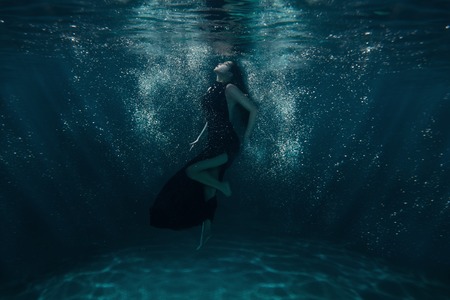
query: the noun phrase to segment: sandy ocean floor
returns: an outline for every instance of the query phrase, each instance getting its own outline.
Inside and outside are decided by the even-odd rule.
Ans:
[[[10,297],[13,299],[74,299],[218,299],[346,299],[397,299],[449,299],[450,287],[439,281],[414,273],[390,267],[386,264],[345,250],[341,247],[286,237],[266,236],[255,239],[242,236],[214,235],[202,249],[195,251],[197,241],[193,235],[184,235],[176,233],[163,239],[157,244],[130,248],[102,255],[74,268],[61,271],[29,285],[22,293]]]

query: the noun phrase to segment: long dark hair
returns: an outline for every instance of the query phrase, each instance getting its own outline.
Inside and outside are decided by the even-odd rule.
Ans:
[[[233,61],[229,61],[230,65],[230,70],[233,75],[233,77],[231,80],[231,82],[237,86],[244,94],[248,95],[248,89],[245,81],[244,80],[243,74],[242,70],[237,63],[238,62]]]
[[[230,70],[233,75],[232,80],[231,78],[231,83],[235,84],[246,96],[250,96],[248,94],[248,89],[245,81],[244,78],[242,70],[239,66],[235,61],[229,61],[230,65]],[[237,106],[236,113],[236,121],[238,121],[241,128],[237,130],[243,133],[245,130],[245,126],[248,122],[249,114],[243,107],[239,106]]]

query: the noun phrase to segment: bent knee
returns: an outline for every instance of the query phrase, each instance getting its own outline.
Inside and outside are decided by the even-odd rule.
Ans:
[[[185,172],[187,176],[188,177],[192,179],[194,178],[197,173],[195,166],[196,165],[191,165],[186,168]]]
[[[222,164],[226,164],[224,163],[228,162],[228,155],[226,152],[218,156],[218,158],[221,163]]]
[[[216,167],[227,163],[228,159],[228,154],[225,152],[211,159],[211,161],[215,162],[212,164]]]

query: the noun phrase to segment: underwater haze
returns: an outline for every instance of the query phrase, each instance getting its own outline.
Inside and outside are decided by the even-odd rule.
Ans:
[[[150,0],[50,1],[0,0],[0,299],[450,299],[450,2],[445,0],[344,1],[336,0],[216,0]],[[197,252],[201,227],[177,232],[149,227],[148,210],[165,181],[198,152],[188,149],[203,127],[200,99],[214,79],[213,67],[224,60],[236,60],[244,70],[251,100],[258,106],[259,116],[249,146],[242,151],[226,174],[234,192],[230,198],[219,197],[212,238]]]

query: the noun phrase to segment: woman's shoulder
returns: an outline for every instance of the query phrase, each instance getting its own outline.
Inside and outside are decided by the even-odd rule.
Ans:
[[[228,83],[227,85],[226,83],[225,91],[228,93],[232,93],[241,92],[239,88],[234,84],[232,83]]]
[[[225,88],[225,93],[230,96],[238,96],[243,95],[242,91],[234,84],[232,83],[228,83]]]

